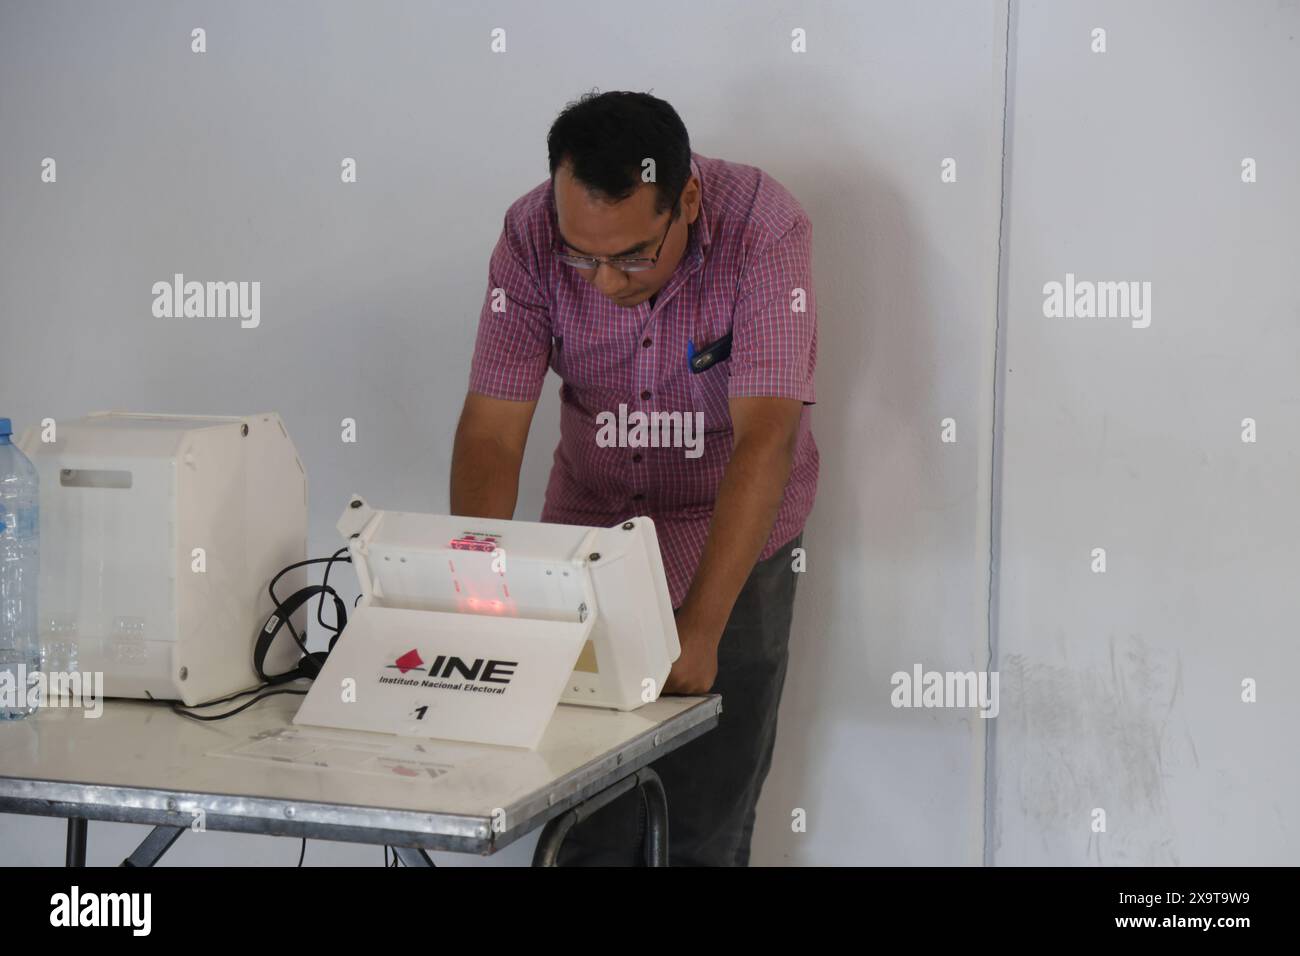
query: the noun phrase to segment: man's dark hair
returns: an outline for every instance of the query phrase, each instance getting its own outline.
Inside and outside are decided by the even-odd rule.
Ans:
[[[627,198],[642,182],[643,159],[655,160],[656,215],[671,208],[674,220],[680,212],[677,201],[690,176],[691,151],[688,132],[672,105],[646,93],[612,91],[604,93],[589,93],[567,105],[551,127],[547,139],[552,185],[557,168],[567,160],[574,178],[595,193],[615,202]]]

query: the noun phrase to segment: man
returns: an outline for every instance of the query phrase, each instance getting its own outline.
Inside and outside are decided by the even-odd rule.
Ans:
[[[527,435],[548,364],[562,378],[561,428],[541,521],[606,527],[642,514],[655,520],[682,650],[662,690],[669,694],[723,694],[720,726],[655,762],[668,798],[670,862],[674,865],[747,865],[757,799],[771,762],[796,580],[791,560],[815,496],[819,460],[806,407],[814,403],[816,325],[811,270],[811,223],[791,194],[759,169],[693,154],[683,122],[668,103],[644,93],[614,92],[585,96],[565,109],[547,135],[551,177],[511,205],[489,265],[488,298],[481,313],[467,397],[456,435],[451,478],[451,511],[468,516],[512,518]],[[630,792],[573,829],[560,855],[561,864],[636,865],[645,815],[638,796]],[[599,423],[619,414],[683,412],[679,447],[612,442]]]

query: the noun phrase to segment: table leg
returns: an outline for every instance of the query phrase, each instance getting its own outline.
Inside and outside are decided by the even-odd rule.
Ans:
[[[660,778],[651,768],[647,767],[638,773],[638,786],[647,811],[648,827],[646,834],[644,847],[647,866],[658,867],[669,867],[668,842],[668,816],[666,794]]]
[[[647,811],[648,826],[643,845],[647,866],[669,866],[668,841],[669,837],[666,795],[660,779],[652,768],[646,767],[627,777],[545,824],[538,841],[533,858],[533,866],[557,866],[559,853],[564,841],[572,827],[633,788],[638,789]]]
[[[176,841],[183,831],[184,828],[160,825],[153,828],[150,833],[131,855],[119,865],[130,868],[154,866],[161,857]]]
[[[65,856],[65,867],[85,867],[88,822],[85,818],[69,817],[67,823],[67,830]]]
[[[393,846],[393,851],[398,858],[406,867],[436,867],[424,849]]]

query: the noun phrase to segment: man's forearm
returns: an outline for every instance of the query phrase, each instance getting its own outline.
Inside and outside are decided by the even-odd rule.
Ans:
[[[521,455],[491,439],[458,435],[454,446],[451,470],[450,491],[450,512],[455,515],[508,519],[513,517],[517,501]]]
[[[699,566],[680,611],[702,625],[705,632],[721,635],[735,603],[769,536],[780,506],[793,461],[793,448],[782,442],[758,436],[736,444],[720,486],[708,535]]]

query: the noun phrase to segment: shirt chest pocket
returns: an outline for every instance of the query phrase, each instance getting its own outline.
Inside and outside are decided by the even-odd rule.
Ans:
[[[706,433],[730,430],[732,426],[728,397],[728,387],[732,366],[729,341],[723,344],[723,339],[731,334],[732,324],[728,303],[705,298],[697,304],[696,318],[693,323],[694,360],[702,359],[701,353],[709,352],[710,364],[701,371],[687,371],[690,395],[694,410],[703,414],[703,428]]]
[[[728,385],[731,368],[730,360],[723,360],[715,363],[703,372],[687,372],[693,411],[703,415],[702,424],[704,432],[728,431],[732,426],[728,398]]]

